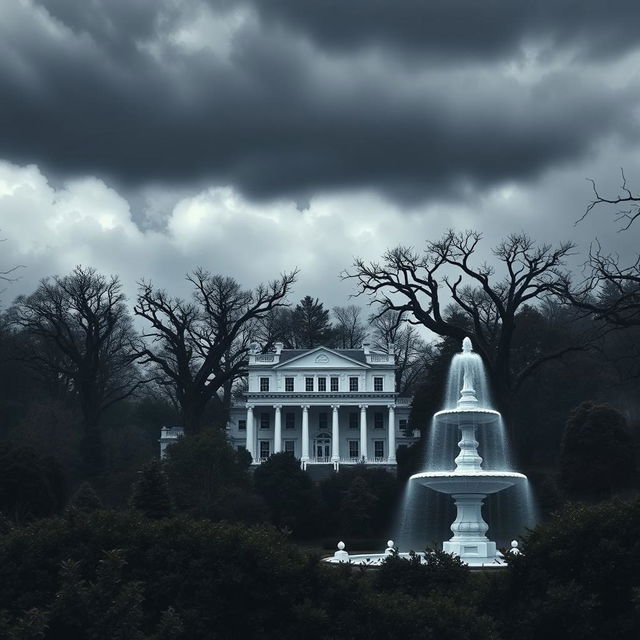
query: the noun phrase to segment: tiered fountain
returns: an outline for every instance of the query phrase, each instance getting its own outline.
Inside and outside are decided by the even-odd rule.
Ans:
[[[433,491],[453,497],[458,514],[451,526],[453,537],[442,544],[444,551],[458,556],[470,566],[494,566],[503,564],[502,555],[486,534],[489,528],[482,515],[482,507],[486,497],[503,492],[507,499],[494,503],[491,519],[496,530],[502,525],[501,535],[509,540],[534,523],[533,508],[526,476],[511,470],[502,417],[491,406],[482,359],[473,352],[471,340],[467,337],[463,342],[462,352],[454,356],[449,373],[445,408],[434,415],[429,439],[424,471],[411,476],[403,505],[399,535],[401,547],[421,549],[433,543],[433,535],[438,529],[436,512],[442,504],[432,498]],[[377,565],[389,554],[394,544],[390,540],[385,554],[365,554],[351,555],[345,551],[343,542],[330,562],[349,562]],[[454,458],[455,435],[459,432],[459,454]],[[432,490],[421,496],[417,490],[422,486]],[[479,457],[479,448],[485,458]],[[423,527],[425,512],[427,523]]]
[[[480,565],[494,562],[499,557],[495,543],[486,537],[489,527],[482,517],[482,504],[487,495],[500,492],[518,483],[526,483],[527,478],[522,474],[506,470],[486,470],[482,468],[483,459],[478,455],[479,443],[476,439],[477,431],[502,422],[499,412],[479,405],[476,392],[473,371],[478,369],[479,356],[473,353],[471,341],[468,337],[463,340],[463,352],[459,361],[452,366],[452,374],[456,377],[455,364],[461,365],[463,384],[455,408],[442,410],[434,415],[434,423],[441,425],[447,430],[459,428],[461,438],[458,444],[460,451],[455,460],[455,469],[450,471],[429,470],[413,475],[411,480],[436,491],[453,496],[457,510],[457,516],[451,527],[454,536],[443,544],[443,550],[456,555],[469,564]]]

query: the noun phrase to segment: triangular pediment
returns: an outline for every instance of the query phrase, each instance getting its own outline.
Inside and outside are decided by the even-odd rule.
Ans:
[[[277,365],[273,368],[281,369],[369,369],[370,365],[359,361],[345,354],[333,350],[326,347],[319,347],[304,352]]]

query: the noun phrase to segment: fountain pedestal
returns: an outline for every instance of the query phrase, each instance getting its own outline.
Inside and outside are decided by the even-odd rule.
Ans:
[[[496,544],[488,539],[485,535],[489,528],[482,516],[481,511],[485,494],[453,494],[457,511],[457,517],[450,527],[454,535],[450,540],[443,543],[443,550],[448,553],[454,554],[461,557],[496,558]]]

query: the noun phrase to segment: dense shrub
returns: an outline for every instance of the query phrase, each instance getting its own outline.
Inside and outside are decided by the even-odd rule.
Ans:
[[[320,520],[320,509],[317,496],[309,475],[301,469],[299,461],[290,453],[280,452],[272,455],[255,470],[254,477],[255,490],[264,500],[270,509],[272,522],[277,526],[291,530],[294,535],[301,536],[312,535],[317,532],[317,525]]]
[[[634,441],[626,426],[626,420],[620,412],[609,406],[585,402],[572,411],[568,420],[561,445],[560,464],[560,475],[562,486],[571,498],[586,499],[609,497],[616,492],[634,485],[637,479]]]
[[[0,511],[12,520],[19,522],[36,517],[50,516],[63,508],[66,502],[67,485],[65,475],[54,458],[41,456],[29,447],[15,446],[10,442],[1,442],[0,447]]]
[[[325,531],[333,533],[340,537],[363,538],[378,536],[386,541],[390,534],[399,498],[399,484],[395,477],[383,470],[375,469],[367,469],[362,465],[357,465],[353,468],[343,468],[322,483],[320,488],[325,507]],[[354,485],[356,478],[362,479]],[[362,501],[358,504],[358,495]]]
[[[255,528],[182,518],[152,520],[136,514],[103,511],[44,521],[11,531],[0,539],[0,630],[5,638],[40,638],[47,640],[119,639],[124,640],[189,640],[253,638],[287,640],[297,639],[378,640],[400,637],[404,640],[486,640],[497,637],[491,620],[478,612],[469,597],[464,603],[438,595],[410,594],[379,590],[371,576],[350,567],[321,566],[317,558],[303,556],[272,528]]]
[[[524,554],[510,559],[511,566],[501,595],[494,590],[490,597],[491,602],[499,602],[499,609],[492,613],[505,621],[506,637],[517,637],[523,640],[545,637],[579,638],[583,640],[634,639],[640,637],[640,617],[638,613],[638,594],[640,590],[640,499],[625,501],[615,499],[592,506],[578,505],[569,506],[547,523],[536,528],[524,539]]]
[[[210,429],[199,434],[179,439],[176,443],[168,447],[165,467],[169,482],[169,487],[178,512],[197,517],[204,517],[214,520],[225,520],[253,523],[267,520],[266,506],[252,492],[251,481],[248,471],[248,462],[245,456],[231,447],[220,429]]]
[[[439,550],[427,550],[423,559],[418,555],[412,552],[407,559],[396,554],[388,556],[375,576],[377,586],[384,591],[411,594],[446,593],[460,589],[467,584],[469,576],[469,570],[459,558]]]
[[[83,482],[70,499],[67,509],[71,512],[78,512],[87,513],[104,508],[102,502],[90,483],[86,482]]]
[[[173,500],[170,494],[168,480],[161,461],[152,458],[138,473],[138,477],[132,488],[130,506],[150,518],[165,518],[173,514],[174,510]]]

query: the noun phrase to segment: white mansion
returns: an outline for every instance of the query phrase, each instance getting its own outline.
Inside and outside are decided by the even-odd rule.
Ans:
[[[274,353],[251,352],[249,356],[246,403],[233,403],[227,428],[229,441],[236,447],[245,447],[257,465],[273,453],[285,451],[300,459],[303,470],[311,465],[331,466],[337,471],[341,465],[361,463],[395,468],[397,446],[415,441],[414,434],[406,435],[411,398],[398,398],[395,389],[395,361],[392,347],[388,353],[373,352],[366,343],[362,349],[333,349],[322,346],[312,349],[284,349],[278,342]],[[161,450],[182,434],[182,428],[162,429]]]

